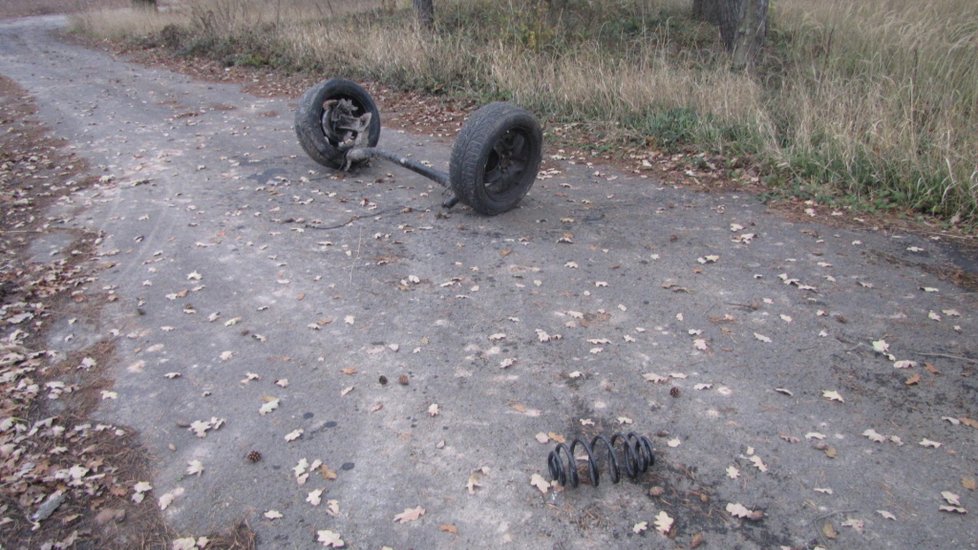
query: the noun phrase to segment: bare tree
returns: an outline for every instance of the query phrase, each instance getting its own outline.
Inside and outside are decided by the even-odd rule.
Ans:
[[[766,38],[769,0],[693,0],[693,16],[717,25],[720,30],[721,37],[727,50],[732,53],[733,66],[739,69],[753,64]]]
[[[418,16],[418,21],[421,28],[429,31],[433,29],[434,23],[434,13],[433,0],[413,0],[413,4]]]

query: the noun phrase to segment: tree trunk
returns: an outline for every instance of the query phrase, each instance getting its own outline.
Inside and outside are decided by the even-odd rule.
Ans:
[[[417,13],[419,25],[422,29],[429,31],[433,29],[434,23],[434,15],[433,0],[413,0],[414,7]]]
[[[766,38],[769,0],[739,0],[742,5],[741,13],[733,41],[733,68],[742,69],[754,64]]]
[[[692,10],[694,18],[708,22],[718,26],[721,24],[721,9],[722,1],[714,0],[693,0],[693,6]]]
[[[753,64],[766,36],[769,0],[693,0],[693,17],[718,25],[724,46],[732,55],[734,69],[741,69]]]

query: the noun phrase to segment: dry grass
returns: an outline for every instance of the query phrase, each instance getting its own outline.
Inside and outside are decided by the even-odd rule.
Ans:
[[[971,0],[937,0],[925,4],[908,0],[825,1],[783,0],[774,5],[769,45],[757,71],[750,74],[729,71],[714,29],[689,19],[687,0],[617,0],[613,7],[583,0],[445,0],[437,3],[438,33],[432,37],[416,32],[409,2],[201,0],[163,14],[112,12],[78,18],[79,28],[94,35],[169,43],[185,54],[208,54],[230,63],[278,66],[381,81],[406,88],[464,95],[480,99],[514,99],[553,121],[589,121],[624,139],[653,140],[661,147],[692,147],[734,155],[750,155],[765,168],[769,185],[830,202],[882,209],[900,208],[938,215],[949,221],[978,221],[978,63],[978,15]]]

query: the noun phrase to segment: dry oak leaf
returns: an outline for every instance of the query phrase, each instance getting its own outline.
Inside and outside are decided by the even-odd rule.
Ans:
[[[317,530],[317,541],[321,543],[326,547],[337,548],[342,548],[345,544],[338,533],[328,530]]]
[[[731,465],[726,468],[726,474],[728,478],[736,480],[740,475],[740,470],[733,465]]]
[[[661,510],[656,516],[654,520],[654,524],[657,530],[666,536],[672,528],[674,522],[673,518],[669,516],[667,512]]]
[[[968,476],[963,476],[960,482],[963,488],[973,491],[978,487],[978,483],[974,477]]]
[[[647,530],[648,526],[648,522],[642,521],[634,524],[632,530],[634,534],[639,534]]]
[[[318,506],[321,502],[321,497],[324,490],[322,489],[316,489],[308,493],[305,500],[313,506]]]
[[[551,482],[550,482],[543,478],[540,474],[534,473],[530,479],[530,484],[538,489],[541,493],[546,494],[551,486]]]
[[[434,403],[428,407],[427,412],[430,417],[434,417],[439,415],[440,413],[440,409],[438,404]]]
[[[881,516],[886,519],[893,520],[895,521],[897,519],[895,515],[888,511],[884,510],[877,510],[876,512]]]
[[[448,523],[439,525],[439,530],[443,532],[455,535],[458,534],[458,527],[453,524],[449,524]]]
[[[273,509],[266,511],[263,515],[266,519],[273,520],[282,518],[284,516],[278,511]]]
[[[765,343],[771,343],[772,339],[762,334],[755,332],[754,337],[758,340]]]
[[[928,448],[939,448],[942,443],[931,440],[924,438],[919,443],[920,446]]]
[[[406,523],[415,521],[425,514],[425,509],[420,506],[413,508],[407,508],[402,512],[394,516],[394,523]]]

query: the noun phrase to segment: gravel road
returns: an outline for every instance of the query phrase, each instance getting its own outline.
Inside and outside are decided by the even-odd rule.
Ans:
[[[808,220],[786,219],[746,193],[698,193],[570,159],[553,160],[517,211],[486,219],[463,207],[441,211],[441,188],[381,160],[348,176],[325,170],[304,156],[291,129],[294,99],[256,99],[233,85],[209,83],[135,64],[59,40],[64,18],[44,17],[0,22],[0,71],[36,96],[44,121],[98,169],[101,182],[51,210],[52,225],[99,231],[101,272],[93,286],[115,295],[94,320],[56,320],[50,347],[68,352],[102,341],[115,342],[114,385],[98,411],[98,418],[138,430],[155,467],[144,506],[172,500],[163,513],[176,534],[195,537],[248,518],[263,548],[316,548],[328,529],[352,548],[689,548],[705,542],[707,548],[978,548],[978,500],[978,333],[975,292],[955,285],[951,276],[978,272],[975,258],[955,250],[946,239],[822,223],[852,216],[817,207]],[[555,439],[618,432],[646,433],[655,445],[656,464],[637,481],[554,491],[531,486],[532,475],[543,474]],[[451,143],[429,137],[385,130],[380,146],[446,168]],[[38,257],[71,253],[54,233],[34,243]],[[764,514],[743,519],[742,508]]]

